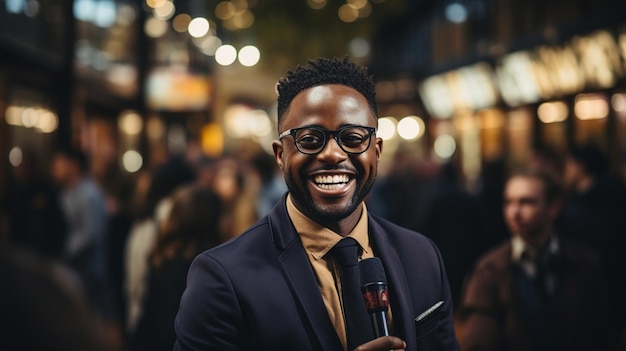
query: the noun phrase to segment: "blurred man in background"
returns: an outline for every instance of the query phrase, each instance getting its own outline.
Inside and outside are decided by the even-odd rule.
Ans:
[[[541,351],[566,350],[608,350],[610,323],[606,284],[599,259],[591,249],[570,242],[565,234],[559,235],[555,232],[554,223],[561,210],[562,194],[557,182],[549,175],[535,170],[515,174],[507,180],[504,192],[504,218],[511,234],[511,239],[492,250],[479,260],[474,269],[469,275],[461,302],[461,310],[464,317],[463,335],[460,339],[461,348],[466,351],[489,350]]]

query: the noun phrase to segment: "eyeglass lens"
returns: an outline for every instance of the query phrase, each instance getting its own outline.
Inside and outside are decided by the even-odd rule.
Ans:
[[[359,153],[365,151],[369,145],[369,139],[370,133],[368,129],[360,127],[351,127],[339,130],[336,139],[343,150],[350,153]],[[322,129],[314,128],[306,128],[297,131],[295,138],[297,146],[304,152],[309,153],[317,153],[323,149],[331,133]]]

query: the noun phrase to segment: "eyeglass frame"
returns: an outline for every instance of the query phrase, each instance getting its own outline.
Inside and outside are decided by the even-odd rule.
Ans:
[[[347,125],[333,131],[317,126],[306,126],[289,129],[281,133],[278,137],[279,140],[287,136],[291,136],[298,151],[306,155],[316,155],[323,151],[330,139],[329,136],[333,137],[342,151],[346,152],[347,154],[356,155],[362,154],[370,148],[372,136],[377,132],[375,127],[356,125]],[[367,147],[361,151],[357,152],[348,151],[344,148],[343,143],[339,138],[339,134],[345,130],[349,129],[352,128],[362,128],[368,131],[367,137],[368,143]],[[306,152],[301,149],[296,139],[296,134],[302,129],[312,129],[320,131],[324,136],[324,141],[322,147],[317,152]]]

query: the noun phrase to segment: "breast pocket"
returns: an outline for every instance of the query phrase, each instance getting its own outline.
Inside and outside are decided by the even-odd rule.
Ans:
[[[415,319],[415,325],[416,337],[419,343],[420,339],[423,339],[432,334],[436,329],[440,318],[440,314],[444,301],[439,301],[433,305],[419,315]]]

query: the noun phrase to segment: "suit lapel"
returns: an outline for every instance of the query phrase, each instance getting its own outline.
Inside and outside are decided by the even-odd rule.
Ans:
[[[279,260],[288,282],[307,317],[310,326],[317,337],[323,350],[342,350],[342,345],[329,317],[318,287],[315,275],[297,234],[287,214],[284,198],[283,197],[282,206],[278,206],[269,216],[270,226],[276,246],[283,250]]]
[[[416,345],[414,344],[416,339],[414,317],[414,309],[412,302],[406,275],[402,264],[396,251],[391,245],[388,240],[387,235],[373,218],[370,215],[368,219],[369,225],[370,237],[372,241],[376,256],[380,257],[383,263],[388,282],[388,287],[393,317],[394,328],[398,336],[402,337],[407,344],[407,349],[415,349]]]

